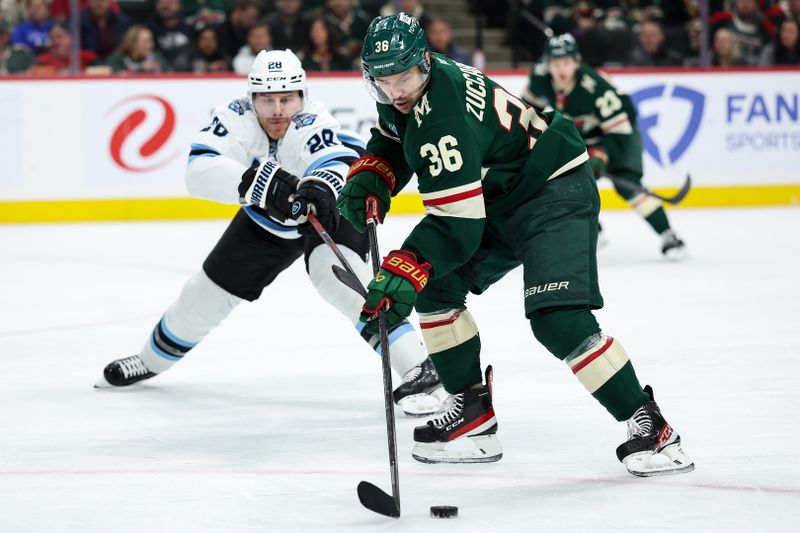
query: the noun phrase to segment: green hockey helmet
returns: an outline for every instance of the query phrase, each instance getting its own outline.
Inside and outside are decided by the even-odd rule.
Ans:
[[[368,28],[361,53],[363,75],[371,96],[380,103],[389,104],[393,101],[376,83],[376,78],[392,76],[419,66],[422,76],[422,88],[426,84],[430,69],[430,65],[426,58],[428,47],[426,37],[419,23],[412,15],[402,12],[395,15],[375,18]]]
[[[552,37],[548,40],[546,51],[546,56],[548,60],[563,57],[573,56],[580,63],[580,55],[577,44],[574,37],[568,33],[563,34]]]

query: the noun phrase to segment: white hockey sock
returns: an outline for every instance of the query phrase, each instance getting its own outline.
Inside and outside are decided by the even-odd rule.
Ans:
[[[140,353],[141,358],[149,370],[158,373],[167,370],[194,347],[234,309],[241,299],[229,293],[212,282],[202,270],[190,278],[185,284],[178,299],[169,308],[155,327]]]
[[[310,254],[308,260],[308,271],[309,277],[323,299],[346,316],[361,335],[365,325],[358,319],[364,303],[363,298],[336,278],[333,274],[331,266],[340,264],[334,253],[325,245],[319,245]],[[401,377],[410,369],[422,363],[427,356],[419,335],[410,323],[405,321],[390,332],[389,339],[391,350],[391,366]],[[373,277],[369,265],[354,251],[344,246],[338,246],[361,281],[366,286]],[[361,337],[378,351],[376,336]]]

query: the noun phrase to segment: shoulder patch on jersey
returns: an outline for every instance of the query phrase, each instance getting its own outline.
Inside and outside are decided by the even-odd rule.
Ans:
[[[590,93],[594,93],[596,88],[597,82],[588,74],[584,74],[581,80],[580,84],[586,91]]]
[[[292,121],[293,121],[295,125],[295,129],[299,129],[303,127],[308,126],[314,123],[317,118],[317,114],[307,113],[300,113],[292,117]]]
[[[235,112],[239,115],[243,115],[245,111],[252,109],[249,101],[242,99],[238,99],[230,102],[228,106],[229,109]]]

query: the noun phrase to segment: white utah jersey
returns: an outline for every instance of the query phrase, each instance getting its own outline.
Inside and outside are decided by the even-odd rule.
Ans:
[[[276,161],[282,168],[300,179],[316,179],[326,182],[336,194],[342,189],[350,164],[366,147],[366,142],[355,133],[343,131],[339,123],[319,102],[308,102],[300,112],[294,116],[283,138],[277,141],[270,138],[260,126],[249,99],[244,97],[215,110],[210,124],[201,130],[192,141],[186,176],[188,192],[193,196],[227,204],[238,204],[241,176],[248,168],[270,158]],[[281,221],[267,216],[264,210],[245,205],[244,210],[255,222],[268,231],[283,238],[299,238],[294,220]]]

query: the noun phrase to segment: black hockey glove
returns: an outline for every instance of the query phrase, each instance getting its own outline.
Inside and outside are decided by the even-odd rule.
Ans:
[[[238,187],[240,204],[256,206],[265,210],[269,216],[280,221],[285,221],[290,214],[291,210],[290,197],[295,193],[298,182],[298,178],[282,169],[275,161],[267,160],[257,167],[251,167],[243,173],[241,182]]]
[[[336,196],[332,187],[328,183],[315,178],[303,178],[300,182],[292,205],[290,217],[298,221],[298,233],[306,235],[315,233],[314,229],[307,220],[307,215],[312,207],[317,218],[328,233],[334,233],[338,227],[340,214],[336,206]]]

